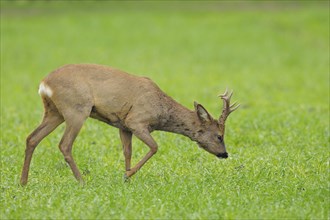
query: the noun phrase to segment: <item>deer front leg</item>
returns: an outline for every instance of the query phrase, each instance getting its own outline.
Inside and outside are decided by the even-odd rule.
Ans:
[[[138,164],[131,169],[127,171],[125,177],[128,178],[135,174],[153,155],[157,152],[158,146],[150,134],[150,133],[146,128],[145,130],[137,131],[133,132],[134,135],[147,145],[150,149],[150,150]]]
[[[129,171],[131,168],[131,164],[132,146],[132,132],[128,131],[125,131],[121,129],[119,129],[120,138],[123,146],[123,151],[125,159],[125,167],[126,171]]]

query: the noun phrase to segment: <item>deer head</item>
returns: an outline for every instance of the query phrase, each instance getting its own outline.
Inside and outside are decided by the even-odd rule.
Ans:
[[[234,92],[228,93],[227,88],[225,93],[218,96],[223,100],[223,108],[222,113],[218,120],[213,119],[213,118],[207,111],[203,106],[195,102],[194,104],[196,112],[198,116],[201,123],[201,127],[198,131],[198,136],[196,140],[199,146],[210,153],[215,155],[219,158],[227,158],[228,154],[226,150],[224,139],[225,129],[225,122],[230,113],[236,110],[240,105],[235,102],[234,104],[230,104],[230,100]]]

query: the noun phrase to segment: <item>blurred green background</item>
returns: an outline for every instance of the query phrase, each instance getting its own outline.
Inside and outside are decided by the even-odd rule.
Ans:
[[[329,217],[329,1],[115,1],[1,1],[1,180],[0,215],[1,219],[30,218],[132,219],[161,218],[217,219],[222,218],[305,218],[325,219]],[[87,121],[75,143],[74,155],[87,183],[83,188],[77,185],[57,146],[63,132],[62,126],[43,141],[36,150],[32,162],[28,187],[21,188],[18,184],[24,156],[25,138],[40,122],[44,110],[37,92],[40,80],[53,70],[68,63],[95,63],[113,66],[133,74],[151,77],[167,94],[192,110],[194,100],[203,104],[215,118],[219,116],[222,104],[216,96],[228,87],[235,90],[234,99],[242,104],[241,108],[231,115],[227,123],[226,141],[230,159],[221,162],[195,146],[191,141],[181,136],[158,132],[153,134],[160,147],[159,151],[128,184],[123,183],[124,163],[117,130],[93,120]],[[133,150],[134,164],[146,153],[147,148],[141,143],[134,139]]]

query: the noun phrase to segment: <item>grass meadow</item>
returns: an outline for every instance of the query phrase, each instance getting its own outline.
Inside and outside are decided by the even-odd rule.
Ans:
[[[57,1],[53,2],[1,1],[1,162],[0,219],[289,219],[329,219],[329,155],[329,2],[186,2],[71,2]],[[73,154],[86,182],[83,187],[77,183],[57,146],[64,130],[63,125],[41,142],[33,155],[28,186],[20,187],[19,181],[24,155],[26,137],[41,121],[43,110],[42,103],[37,91],[40,80],[51,71],[67,63],[95,63],[113,66],[131,73],[151,77],[168,95],[193,110],[193,100],[202,103],[215,118],[220,115],[222,103],[217,96],[227,87],[236,90],[233,99],[242,103],[241,107],[228,118],[226,125],[226,141],[229,158],[221,161],[199,148],[184,136],[154,131],[153,136],[159,144],[159,152],[127,183],[123,182],[124,159],[117,129],[91,119],[86,121],[74,145]],[[133,144],[133,164],[137,163],[149,149],[135,138]]]

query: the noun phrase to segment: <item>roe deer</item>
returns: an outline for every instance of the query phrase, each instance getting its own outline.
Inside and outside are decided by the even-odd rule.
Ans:
[[[52,132],[57,127],[64,121],[66,125],[64,134],[60,142],[59,147],[77,180],[83,182],[82,177],[74,161],[72,154],[72,145],[84,122],[89,117],[96,119],[118,128],[123,148],[126,168],[125,177],[129,178],[139,170],[157,151],[158,145],[149,133],[155,130],[161,130],[181,134],[198,143],[200,147],[220,158],[228,158],[224,142],[225,122],[228,115],[240,106],[235,103],[230,105],[231,93],[226,92],[220,96],[224,104],[221,116],[216,121],[201,104],[194,103],[195,111],[188,110],[163,92],[155,83],[148,78],[135,76],[110,67],[93,64],[70,64],[51,72],[41,83],[39,89],[44,105],[44,116],[41,123],[27,138],[26,142],[25,159],[21,177],[21,184],[26,186],[28,179],[28,173],[33,152],[42,139]],[[133,134],[151,149],[138,164],[131,168],[132,140]]]

